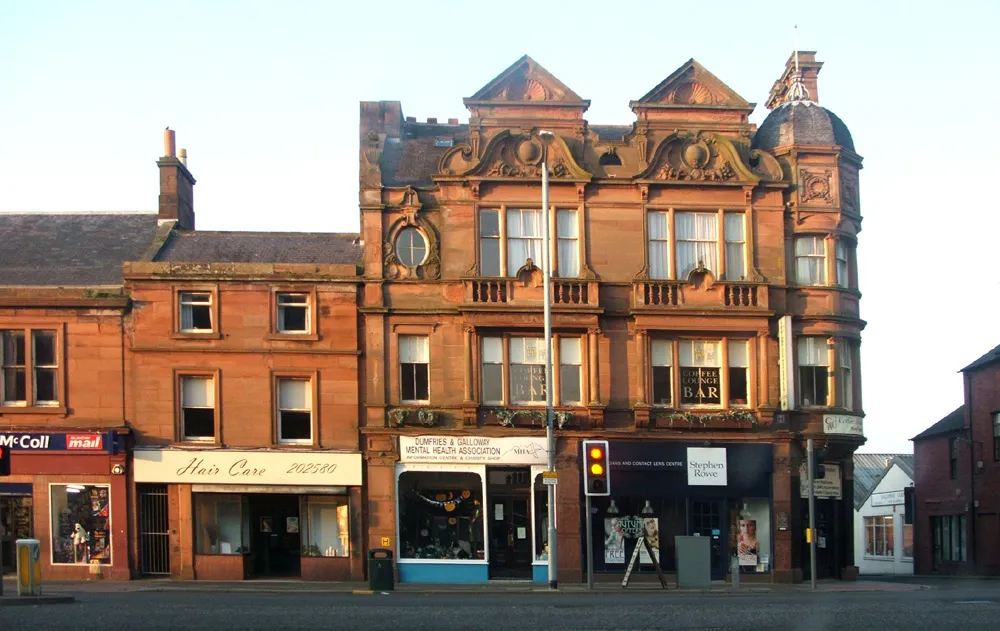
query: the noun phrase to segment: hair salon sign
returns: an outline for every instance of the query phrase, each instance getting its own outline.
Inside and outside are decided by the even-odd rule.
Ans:
[[[361,455],[356,453],[342,453],[315,451],[247,451],[227,450],[136,449],[134,453],[134,474],[136,482],[181,483],[305,485],[328,486],[357,486],[362,484]]]

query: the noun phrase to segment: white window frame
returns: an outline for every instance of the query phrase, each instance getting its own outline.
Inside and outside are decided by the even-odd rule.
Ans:
[[[745,212],[730,212],[726,211],[723,218],[723,234],[724,246],[723,259],[725,263],[725,279],[733,281],[746,281],[748,277],[749,262],[747,255],[747,225]],[[741,233],[739,239],[733,238],[729,229],[730,219],[738,219]],[[738,262],[743,274],[737,274],[732,270],[734,261]],[[739,248],[739,254],[730,255],[730,250]]]
[[[521,206],[514,207],[501,204],[497,206],[479,208],[476,217],[477,255],[479,263],[479,273],[484,278],[513,278],[525,263],[523,261],[514,270],[510,260],[511,241],[516,240],[539,241],[542,253],[541,260],[531,260],[538,269],[544,269],[550,257],[552,260],[552,277],[562,279],[581,278],[586,267],[585,236],[582,219],[584,211],[583,205],[550,205],[548,216],[550,235],[549,251],[545,252],[543,223],[547,218],[541,207]],[[539,213],[540,234],[527,237],[512,237],[510,217],[516,212],[519,219],[524,212]],[[483,245],[485,241],[496,242],[496,246],[499,270],[497,275],[488,274],[484,267],[484,249]],[[576,247],[577,268],[576,275],[568,274],[560,269],[559,261],[561,252],[568,247]],[[487,213],[495,214],[498,226],[496,234],[484,235],[484,223],[481,218]],[[571,237],[567,231],[560,229],[559,216],[564,213],[572,213],[574,226]]]
[[[794,277],[796,285],[805,286],[827,286],[827,250],[825,237],[817,235],[798,235],[793,242]],[[807,252],[805,247],[800,248],[800,244],[811,244]],[[812,278],[812,271],[817,268],[817,276]],[[818,268],[814,267],[818,264]]]
[[[399,373],[399,390],[400,402],[406,404],[429,404],[430,398],[429,335],[424,335],[409,334],[397,336],[397,341]],[[404,364],[416,366],[423,365],[426,372],[427,392],[427,398],[404,398],[404,382],[406,378]],[[413,393],[417,394],[415,373],[410,376],[413,380]],[[413,342],[421,345],[422,349],[412,349],[408,346]],[[411,357],[411,350],[416,350],[421,357]],[[404,361],[409,359],[419,359],[423,361]]]
[[[727,377],[722,374],[728,369],[723,366],[722,355],[722,349],[723,341],[719,339],[683,339],[678,341],[678,368],[679,390],[675,405],[688,409],[717,409],[727,407],[728,402],[724,400],[723,393],[722,380]],[[684,369],[698,369],[699,379],[703,369],[716,369],[719,383],[718,403],[684,403],[684,392],[683,373]],[[703,349],[714,345],[714,363],[706,356],[700,362],[696,357],[698,347]],[[690,345],[691,360],[688,366],[683,358],[686,345]]]
[[[829,356],[829,338],[822,336],[803,335],[798,337],[796,341],[796,380],[799,396],[799,400],[802,407],[830,407],[832,394],[830,386],[831,366]],[[816,392],[809,393],[810,395],[808,404],[803,379],[803,368],[825,368],[824,386],[826,397],[822,402],[813,401]],[[821,361],[825,363],[803,363],[803,354],[810,355],[810,351],[814,357],[808,360],[817,362]],[[813,370],[813,384],[817,383],[816,378],[817,371]],[[821,346],[822,354],[815,348],[816,344]],[[804,343],[807,350],[801,349]]]
[[[314,406],[315,400],[315,382],[313,378],[308,376],[278,375],[275,378],[275,408],[276,436],[278,444],[287,445],[312,445],[316,439],[316,427]],[[290,438],[284,438],[282,412],[300,413],[308,411],[309,417],[310,435],[308,439]],[[282,407],[281,385],[285,381],[305,382],[308,408]]]
[[[583,368],[584,357],[583,352],[583,338],[576,336],[558,336],[559,358],[560,382],[559,392],[554,394],[558,394],[558,401],[560,405],[566,405],[579,406],[583,404],[584,395]],[[565,373],[564,368],[575,367],[576,382],[579,399],[570,401],[564,398],[565,382],[563,378]],[[577,359],[571,362],[567,361],[568,351],[575,342],[576,348],[575,354]]]
[[[838,380],[838,390],[840,399],[838,402],[838,406],[853,411],[853,346],[848,340],[839,340],[837,344],[839,371],[837,376]]]
[[[719,213],[715,212],[681,211],[675,213],[673,225],[674,230],[676,266],[677,273],[681,280],[686,279],[690,272],[698,268],[698,261],[697,256],[691,269],[681,269],[680,253],[682,243],[693,243],[697,253],[699,244],[714,250],[715,256],[715,261],[702,261],[704,268],[711,272],[717,279],[720,275],[720,266],[722,259],[722,254],[719,250],[720,227],[719,222]],[[714,236],[710,238],[696,236],[691,238],[682,237],[678,219],[689,216],[694,219],[696,233],[700,217],[711,218],[714,226]]]
[[[218,409],[216,397],[216,379],[215,375],[199,374],[178,374],[179,385],[180,438],[182,442],[205,443],[213,443],[218,441],[217,433],[219,428]],[[186,418],[185,409],[211,409],[213,413],[213,432],[211,436],[196,437],[187,435]],[[186,405],[185,392],[185,383],[196,380],[207,382],[207,390],[211,398],[210,405]]]
[[[178,326],[181,333],[209,333],[216,331],[216,324],[214,316],[213,299],[213,293],[206,290],[183,290],[178,293],[179,317]],[[200,328],[194,328],[194,322],[193,309],[196,307],[207,307],[208,313],[210,328],[206,329]],[[185,312],[190,314],[191,327],[185,327]]]
[[[415,268],[425,263],[430,252],[429,242],[423,231],[414,226],[406,226],[399,231],[393,245],[396,249],[396,259],[404,266],[410,268]],[[402,255],[404,249],[401,242],[402,236],[412,234],[418,235],[422,243],[422,249],[423,253],[419,260],[404,261]],[[409,246],[406,250],[411,257],[419,249],[414,247],[412,237]]]
[[[850,281],[849,270],[850,270],[848,246],[843,240],[838,239],[835,246],[836,266],[836,275],[837,283],[840,287],[845,288],[849,287]]]
[[[113,549],[116,535],[113,521],[114,511],[113,495],[110,484],[86,482],[61,481],[48,483],[48,510],[49,546],[49,563],[54,566],[89,566],[84,563],[58,563],[54,561],[55,551],[52,544],[54,537],[52,531],[52,516],[56,514],[53,510],[52,491],[53,486],[68,487],[102,487],[108,489],[108,530],[109,546],[105,549],[109,550],[109,559],[107,564],[99,564],[99,567],[112,567],[115,559]]]
[[[580,245],[580,228],[578,210],[574,208],[555,209],[556,225],[556,252],[553,278],[579,278],[582,271],[582,261]],[[576,261],[576,270],[564,270],[564,258],[569,259],[570,254],[574,254]],[[572,219],[565,222],[559,220],[560,218],[568,215]],[[571,227],[571,230],[564,230],[564,227]]]
[[[863,557],[873,559],[894,559],[896,546],[895,520],[893,515],[881,515],[877,516],[864,516],[865,545]],[[878,543],[882,544],[883,555],[878,553]]]
[[[312,333],[311,329],[312,325],[311,319],[312,315],[312,298],[311,294],[306,292],[284,291],[277,291],[275,296],[277,315],[276,329],[279,334],[292,336],[297,335],[308,335]],[[286,328],[286,317],[285,313],[286,309],[303,309],[304,315],[305,328],[301,330],[291,330]],[[303,298],[304,302],[288,302],[292,298]]]
[[[536,400],[515,400],[512,392],[506,392],[510,404],[515,405],[537,406],[546,404],[546,390],[551,385],[545,382],[545,359],[544,339],[536,336],[511,336],[504,338],[507,345],[507,364],[506,369],[509,375],[507,382],[512,388],[514,383],[512,373],[515,366],[541,366],[541,398]],[[522,361],[515,361],[515,341],[521,344],[522,351]],[[536,356],[533,361],[529,361],[529,346],[533,346]],[[533,375],[530,383],[533,391],[536,383]],[[529,375],[538,372],[529,368]]]

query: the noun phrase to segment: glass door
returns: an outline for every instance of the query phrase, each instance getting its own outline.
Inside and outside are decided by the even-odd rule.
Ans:
[[[691,500],[691,523],[690,534],[696,536],[709,537],[711,541],[710,547],[711,553],[711,580],[724,580],[727,572],[727,559],[725,547],[726,535],[724,531],[723,508],[723,500]]]

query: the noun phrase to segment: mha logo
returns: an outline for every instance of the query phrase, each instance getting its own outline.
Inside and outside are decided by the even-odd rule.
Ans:
[[[66,439],[66,446],[67,450],[92,450],[101,449],[102,445],[102,436],[98,434],[67,434]]]

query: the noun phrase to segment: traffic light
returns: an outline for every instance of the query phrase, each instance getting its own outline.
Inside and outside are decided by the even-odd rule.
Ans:
[[[6,476],[10,476],[10,457],[11,457],[9,448],[0,446],[0,477]]]
[[[583,459],[584,491],[586,496],[610,496],[610,476],[608,450],[608,440],[584,440],[583,445]]]
[[[823,479],[825,476],[825,466],[824,462],[825,458],[825,449],[815,449],[813,455],[813,469],[812,476],[813,480]]]

